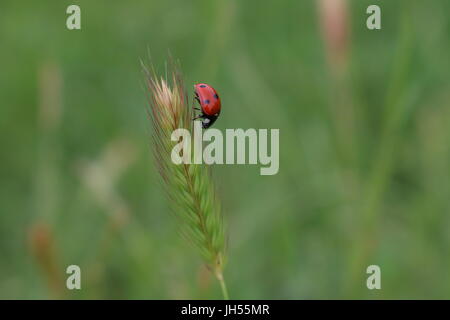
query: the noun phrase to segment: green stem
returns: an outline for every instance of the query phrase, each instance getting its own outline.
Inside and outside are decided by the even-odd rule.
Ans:
[[[220,284],[222,292],[224,299],[225,300],[229,300],[229,297],[225,281],[222,273],[220,272],[221,273],[216,274],[216,276]]]

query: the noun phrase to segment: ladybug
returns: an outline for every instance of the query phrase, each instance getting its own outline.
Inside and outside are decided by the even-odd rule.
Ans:
[[[205,129],[210,127],[217,119],[220,113],[221,109],[221,102],[219,97],[215,89],[209,85],[204,83],[194,84],[195,98],[202,108],[193,108],[201,111],[201,114],[195,117],[194,119],[201,119],[202,123],[202,127]]]

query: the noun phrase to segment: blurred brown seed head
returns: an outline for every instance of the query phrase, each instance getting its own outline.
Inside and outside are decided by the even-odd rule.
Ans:
[[[41,222],[42,223],[36,223],[31,226],[29,233],[29,244],[30,250],[47,281],[47,284],[54,297],[60,297],[63,295],[62,291],[63,285],[61,268],[58,263],[57,258],[54,238],[51,229],[49,225]]]

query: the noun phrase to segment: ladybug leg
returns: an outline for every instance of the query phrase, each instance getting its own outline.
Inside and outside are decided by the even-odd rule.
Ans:
[[[192,108],[196,110],[199,110],[200,112],[201,109],[195,106],[195,105],[194,103]],[[194,98],[198,101],[199,103],[199,99],[198,98]]]
[[[200,105],[200,100],[197,92],[195,92],[194,100],[195,99]],[[204,118],[204,116],[205,115],[201,114],[200,115],[194,118],[193,120],[197,119]],[[196,110],[201,111],[201,108],[193,106],[193,109]]]
[[[205,117],[203,115],[199,115],[197,116],[192,119],[193,121],[197,119],[201,119]]]
[[[198,96],[197,93],[195,97],[194,95],[194,99],[197,100],[198,103],[200,103],[200,101]],[[193,109],[198,110],[200,110],[200,108],[193,106]],[[194,102],[193,105],[195,105]]]

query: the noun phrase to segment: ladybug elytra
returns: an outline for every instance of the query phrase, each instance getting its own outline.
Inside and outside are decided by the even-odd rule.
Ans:
[[[195,95],[195,99],[199,102],[201,109],[194,108],[201,111],[201,114],[195,117],[194,119],[201,119],[202,123],[202,127],[205,129],[211,126],[217,119],[220,114],[221,108],[221,102],[219,97],[215,89],[209,85],[203,83],[198,84],[194,85]]]

